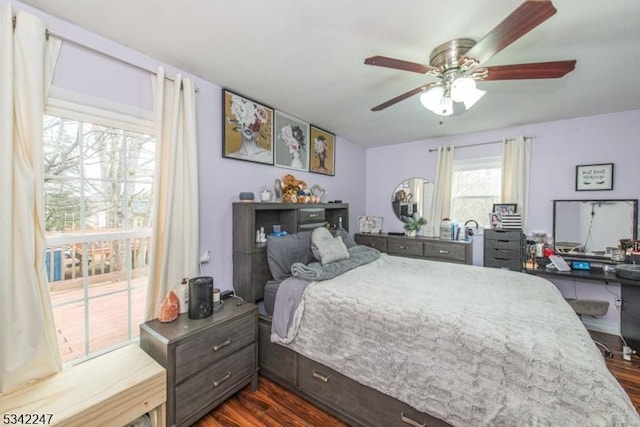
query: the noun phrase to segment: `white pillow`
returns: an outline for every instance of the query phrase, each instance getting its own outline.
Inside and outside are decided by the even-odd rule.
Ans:
[[[349,258],[350,256],[346,246],[340,236],[334,238],[332,234],[325,227],[318,227],[312,232],[311,241],[311,250],[316,258],[320,261],[323,266],[333,262]]]

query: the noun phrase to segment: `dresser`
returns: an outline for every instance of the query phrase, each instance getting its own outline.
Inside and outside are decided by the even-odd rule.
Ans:
[[[257,389],[258,381],[258,349],[257,344],[258,322],[257,306],[236,298],[225,299],[223,306],[208,318],[195,320],[189,319],[187,314],[181,314],[174,322],[162,323],[156,319],[140,324],[140,347],[167,370],[167,381],[166,426],[186,426],[192,424],[250,382],[253,389]]]
[[[375,248],[382,252],[392,255],[466,264],[472,264],[472,246],[471,241],[459,241],[447,240],[418,236],[414,237],[402,236],[396,236],[385,234],[373,234],[359,233],[355,235],[355,243]]]
[[[484,229],[484,266],[489,267],[500,268],[515,271],[522,271],[524,259],[524,250],[525,240],[521,229]]]

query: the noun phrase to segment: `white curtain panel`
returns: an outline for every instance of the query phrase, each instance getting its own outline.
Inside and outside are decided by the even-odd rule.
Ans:
[[[150,271],[145,318],[149,320],[157,317],[163,300],[170,290],[177,290],[183,278],[197,276],[199,267],[199,242],[197,136],[196,117],[196,90],[190,79],[184,79],[179,75],[172,81],[165,78],[164,71],[161,67],[154,79],[154,109],[157,147],[156,152],[156,170],[155,189],[156,199],[154,208]]]
[[[427,235],[433,237],[440,237],[440,226],[441,220],[450,217],[451,209],[452,176],[454,152],[454,146],[446,147],[440,146],[438,149],[438,155],[437,160],[435,186],[432,206],[427,225]]]
[[[517,212],[522,215],[522,228],[526,230],[527,218],[527,209],[529,186],[530,164],[530,139],[520,135],[512,139],[505,139],[503,143],[502,186],[502,203],[517,203]]]
[[[12,9],[10,3],[0,5],[0,244],[6,253],[0,259],[0,392],[7,392],[21,387],[32,381],[59,371],[61,367],[57,338],[45,268],[44,188],[43,167],[43,117],[45,104],[61,42],[57,40],[46,40],[44,23],[37,17],[21,12],[17,12],[15,31],[12,22]]]

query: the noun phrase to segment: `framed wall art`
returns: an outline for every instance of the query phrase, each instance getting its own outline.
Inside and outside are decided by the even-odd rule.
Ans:
[[[310,164],[309,171],[316,173],[334,176],[335,174],[335,135],[329,132],[312,125],[310,126],[310,139],[311,143],[310,156],[309,160]]]
[[[276,166],[305,171],[309,171],[309,154],[310,150],[309,137],[309,124],[294,117],[277,110],[275,112],[274,138],[275,144],[275,159],[274,163]]]
[[[223,120],[222,153],[223,157],[272,165],[274,161],[273,138],[273,128],[274,110],[255,101],[223,88],[223,109]]]
[[[381,233],[383,228],[383,217],[375,216],[359,216],[359,233]]]
[[[576,178],[575,191],[582,191],[613,190],[613,163],[602,164],[580,165],[576,166]]]
[[[492,212],[497,213],[499,213],[503,215],[508,215],[515,214],[517,211],[517,204],[503,203],[501,204],[493,204],[493,207]]]

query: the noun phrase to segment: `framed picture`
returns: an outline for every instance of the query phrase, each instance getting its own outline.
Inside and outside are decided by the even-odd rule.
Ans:
[[[588,191],[609,190],[613,190],[613,173],[614,163],[607,163],[606,164],[576,165],[576,178],[575,191]]]
[[[310,165],[309,169],[311,172],[334,176],[335,174],[335,135],[329,132],[312,125],[310,126],[310,139],[311,143],[310,156]]]
[[[296,118],[277,110],[275,112],[274,138],[275,144],[275,164],[276,166],[305,171],[309,171],[309,154],[310,150],[309,141],[309,124]]]
[[[517,204],[493,204],[493,207],[492,212],[496,213],[500,213],[502,215],[506,214],[509,215],[515,214],[517,210]]]
[[[501,228],[502,224],[502,214],[499,212],[491,212],[493,213],[489,213],[489,224],[491,228]]]
[[[223,120],[222,153],[223,157],[255,162],[272,165],[274,157],[273,144],[273,126],[274,110],[257,102],[223,88],[223,109]]]
[[[359,233],[381,233],[383,226],[383,217],[375,216],[359,216]]]

